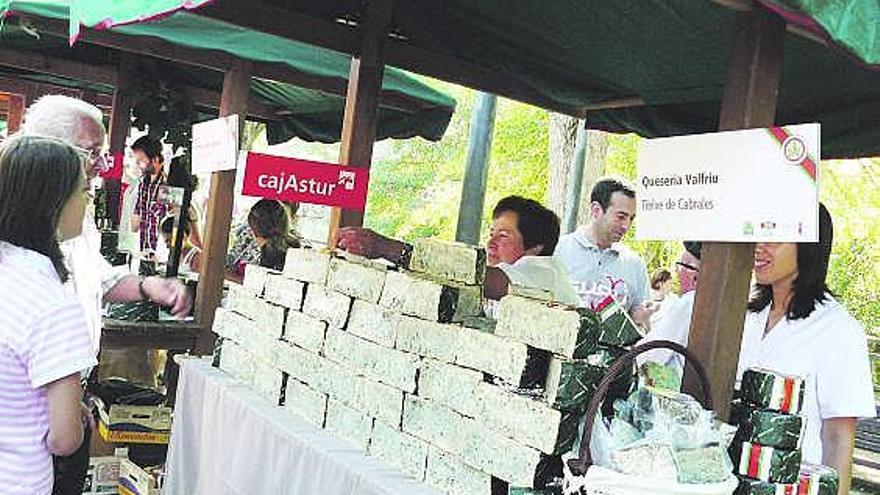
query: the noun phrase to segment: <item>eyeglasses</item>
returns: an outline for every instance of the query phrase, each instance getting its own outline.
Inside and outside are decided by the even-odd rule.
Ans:
[[[99,168],[102,172],[106,172],[109,168],[110,156],[107,152],[95,149],[87,149],[74,146],[74,149],[81,154],[84,159],[93,166]]]
[[[682,262],[678,261],[680,262],[676,262],[676,266],[693,271],[698,273],[700,269],[696,267],[687,263]]]

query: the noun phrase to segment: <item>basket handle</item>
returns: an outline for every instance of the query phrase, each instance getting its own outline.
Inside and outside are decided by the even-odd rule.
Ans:
[[[612,384],[631,364],[638,355],[656,349],[670,349],[684,356],[686,361],[694,368],[701,384],[703,393],[703,406],[709,410],[713,409],[711,390],[706,371],[693,353],[685,347],[677,343],[664,340],[656,340],[637,345],[617,359],[610,367],[599,383],[586,411],[586,419],[578,458],[568,460],[568,466],[573,474],[579,476],[585,474],[592,461],[590,446],[593,424],[600,408]]]

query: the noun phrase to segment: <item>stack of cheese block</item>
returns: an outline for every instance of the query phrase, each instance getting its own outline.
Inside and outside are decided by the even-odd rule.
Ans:
[[[552,470],[562,471],[559,455],[570,450],[577,431],[577,421],[598,381],[621,348],[640,338],[637,332],[624,326],[604,327],[593,312],[513,295],[502,298],[498,322],[482,318],[482,285],[485,274],[485,252],[477,247],[431,240],[416,242],[409,267],[396,267],[370,260],[307,249],[289,250],[283,273],[248,265],[243,285],[233,287],[215,318],[214,330],[221,338],[216,352],[220,368],[248,383],[273,403],[335,434],[412,477],[452,494],[489,494],[515,487],[541,488]]]
[[[732,455],[740,482],[736,495],[765,495],[788,494],[835,495],[838,490],[838,477],[835,469],[801,462],[801,448],[806,418],[800,415],[804,390],[804,380],[798,377],[785,376],[771,371],[759,369],[749,369],[744,372],[740,389],[741,402],[734,405],[731,420],[739,427],[732,449]]]

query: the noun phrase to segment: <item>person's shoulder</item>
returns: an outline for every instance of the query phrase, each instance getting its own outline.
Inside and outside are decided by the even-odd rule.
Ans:
[[[823,328],[828,330],[828,335],[834,338],[856,338],[861,339],[865,338],[865,331],[860,322],[853,317],[839,301],[830,294],[826,294],[826,298],[823,302],[818,302],[814,311],[814,317],[816,321],[820,323]]]
[[[560,236],[555,249],[555,252],[559,252],[560,248],[566,249],[573,245],[577,243],[575,236],[576,236],[576,232],[571,232],[573,233],[564,234]]]

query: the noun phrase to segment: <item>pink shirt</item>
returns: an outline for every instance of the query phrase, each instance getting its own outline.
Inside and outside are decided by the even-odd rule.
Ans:
[[[6,495],[35,495],[51,493],[53,481],[52,459],[46,441],[49,428],[47,399],[45,385],[64,377],[75,374],[96,364],[88,328],[81,304],[62,286],[50,260],[41,254],[0,241],[0,354],[0,492]]]

